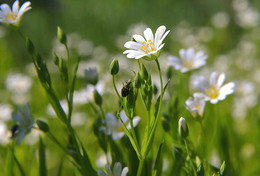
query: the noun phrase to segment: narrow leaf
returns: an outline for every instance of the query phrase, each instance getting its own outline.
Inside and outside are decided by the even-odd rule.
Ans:
[[[153,176],[159,176],[161,174],[162,168],[162,161],[163,163],[162,158],[163,158],[162,156],[163,150],[163,146],[164,142],[163,141],[160,145],[159,150],[158,149],[156,160],[154,166],[153,172]]]

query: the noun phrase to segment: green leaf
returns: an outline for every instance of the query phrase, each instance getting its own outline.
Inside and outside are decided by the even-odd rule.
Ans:
[[[38,152],[39,156],[39,176],[46,176],[47,174],[46,161],[45,150],[45,146],[43,142],[41,137],[40,136],[39,149],[39,154]]]
[[[162,157],[163,159],[162,155],[163,151],[163,146],[164,142],[163,141],[160,145],[159,150],[158,149],[156,160],[154,165],[153,174],[151,175],[156,176],[157,176],[161,175],[162,167],[162,162],[163,164]]]
[[[82,158],[81,156],[81,162],[80,160],[81,166],[81,171],[84,176],[96,176],[97,174],[92,165],[89,158],[87,153],[85,149],[81,143],[81,147],[83,154]]]
[[[223,176],[225,175],[226,165],[225,161],[224,161],[221,166],[220,169],[220,175]]]

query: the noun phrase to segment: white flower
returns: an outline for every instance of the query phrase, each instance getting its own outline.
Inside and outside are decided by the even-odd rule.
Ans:
[[[8,4],[2,4],[0,7],[0,22],[6,23],[7,24],[11,24],[17,26],[18,26],[22,16],[25,12],[31,9],[30,4],[31,6],[31,2],[29,1],[25,2],[21,7],[20,9],[19,6],[19,1],[17,0],[13,3],[12,7],[12,11]]]
[[[169,65],[172,65],[176,70],[180,70],[182,73],[190,71],[190,70],[199,68],[204,65],[206,64],[206,60],[208,56],[203,53],[205,52],[200,51],[196,53],[195,52],[193,48],[190,48],[186,50],[185,49],[181,49],[179,52],[181,58],[180,59],[175,56],[170,56],[168,57],[169,63]]]
[[[144,37],[140,35],[133,35],[133,39],[136,41],[129,41],[124,44],[125,47],[129,49],[129,50],[124,51],[123,54],[127,54],[127,58],[132,58],[139,59],[143,57],[144,57],[148,60],[152,60],[157,59],[160,53],[160,51],[164,45],[163,41],[170,31],[165,32],[166,28],[166,27],[162,25],[156,30],[155,37],[153,34],[151,29],[150,28],[146,28],[144,32]]]
[[[32,129],[34,123],[34,119],[32,117],[30,110],[29,104],[25,104],[24,107],[23,112],[18,106],[17,113],[13,111],[12,117],[16,124],[12,129],[13,134],[12,137],[13,138],[17,136],[18,136],[17,143],[18,144],[20,144],[25,135]]]
[[[116,162],[113,168],[113,173],[107,164],[105,167],[106,173],[101,169],[100,168],[97,172],[98,176],[126,176],[128,172],[128,168],[126,167],[125,166],[123,170],[122,171],[122,167],[121,163],[117,162],[117,164]]]
[[[125,132],[122,126],[121,121],[112,114],[111,113],[107,113],[106,116],[106,124],[108,129],[106,130],[106,134],[108,135],[112,135],[112,139],[115,140],[121,139],[125,134]],[[125,111],[121,111],[119,115],[121,118],[127,129],[131,129],[131,126],[127,116],[126,117]],[[133,127],[136,127],[138,124],[140,120],[140,117],[137,116],[133,118]]]
[[[225,99],[227,95],[231,94],[234,92],[235,84],[234,82],[226,83],[228,84],[223,85],[225,78],[225,74],[223,73],[218,76],[219,75],[215,72],[214,72],[210,75],[210,79],[209,80],[203,76],[198,78],[194,83],[197,88],[202,91],[202,92],[205,96],[205,100],[208,101],[209,101],[213,104],[216,104],[219,100],[223,100]]]
[[[194,93],[193,96],[195,98],[190,97],[187,101],[186,99],[185,105],[186,103],[186,108],[192,115],[195,119],[198,117],[197,115],[199,115],[201,117],[203,117],[203,114],[206,102],[205,101],[205,96],[203,94],[199,93]]]

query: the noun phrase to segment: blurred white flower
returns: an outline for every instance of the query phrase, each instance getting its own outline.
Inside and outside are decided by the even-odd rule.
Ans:
[[[234,92],[235,84],[234,82],[226,83],[228,84],[223,85],[225,78],[225,74],[223,73],[218,76],[219,75],[215,72],[213,72],[212,74],[211,72],[210,78],[209,80],[203,76],[197,78],[199,79],[195,80],[194,85],[205,95],[205,99],[206,101],[210,101],[212,104],[216,104],[219,100],[223,100],[225,99],[227,95],[231,94]]]
[[[18,137],[17,142],[17,144],[20,144],[25,135],[33,128],[34,120],[31,114],[29,105],[30,104],[26,103],[23,110],[19,107],[18,106],[17,112],[13,112],[12,115],[13,120],[17,123],[16,124],[13,128],[12,131],[13,133],[12,138]]]
[[[9,121],[11,119],[11,115],[13,110],[11,106],[12,105],[6,104],[0,104],[0,120],[3,121]]]
[[[128,168],[126,167],[123,168],[123,169],[122,171],[122,166],[121,163],[118,162],[114,164],[113,170],[112,172],[110,168],[107,164],[105,167],[106,172],[105,172],[101,169],[100,168],[97,172],[98,176],[126,176],[128,172]]]
[[[199,68],[204,65],[206,64],[206,60],[208,56],[203,53],[205,52],[200,51],[196,53],[195,52],[193,48],[190,48],[186,50],[185,49],[181,49],[179,52],[181,58],[180,59],[175,56],[170,56],[168,57],[169,63],[169,65],[173,66],[176,70],[180,70],[183,73],[190,71],[190,70]]]
[[[187,99],[185,103],[186,104],[186,108],[192,115],[195,119],[198,119],[198,115],[201,119],[203,116],[204,110],[206,102],[205,101],[205,96],[201,93],[194,93],[193,96],[195,98],[189,97],[188,101]]]
[[[96,85],[98,80],[98,73],[96,68],[91,67],[84,70],[86,81],[87,79],[87,82],[93,85]]]
[[[18,74],[12,74],[8,75],[8,76],[5,82],[7,89],[9,89],[12,93],[21,94],[26,93],[30,90],[32,83],[32,79],[29,77],[25,75],[17,73]]]
[[[123,128],[120,120],[111,113],[107,113],[106,116],[106,121],[107,129],[105,128],[103,128],[106,132],[107,135],[112,135],[112,139],[115,140],[121,139],[125,134],[125,132]],[[129,120],[124,111],[121,111],[119,115],[125,125],[128,130],[132,128],[131,127]],[[138,124],[140,120],[140,117],[137,116],[133,118],[133,127],[136,127]]]
[[[257,105],[258,99],[254,84],[250,83],[252,82],[245,81],[241,81],[241,82],[236,83],[236,95],[234,99],[233,108],[233,113],[232,111],[233,117],[237,120],[242,120],[247,117],[248,110],[256,105]]]
[[[13,3],[12,7],[12,11],[8,4],[2,4],[0,7],[0,22],[8,24],[11,24],[17,26],[19,25],[22,15],[27,11],[31,9],[30,4],[31,6],[31,2],[29,1],[25,2],[21,7],[20,9],[19,6],[19,1],[17,0]]]
[[[164,45],[164,43],[162,44],[163,41],[170,31],[169,30],[165,32],[166,28],[166,27],[162,25],[157,30],[154,37],[152,30],[150,28],[146,28],[144,32],[144,37],[140,35],[133,35],[133,39],[136,41],[129,41],[124,44],[125,47],[129,49],[129,50],[124,51],[123,54],[127,54],[127,58],[132,58],[139,59],[143,57],[144,57],[149,60],[151,60],[155,59],[159,56],[160,52],[160,51]]]
[[[8,144],[10,141],[11,133],[8,129],[6,125],[4,123],[0,122],[0,144]]]
[[[223,12],[219,12],[217,13],[212,17],[211,21],[213,25],[217,28],[224,28],[228,26],[230,20],[229,19],[229,15],[227,13]]]

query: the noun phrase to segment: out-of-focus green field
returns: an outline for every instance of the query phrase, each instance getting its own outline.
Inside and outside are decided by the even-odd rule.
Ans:
[[[145,28],[150,27],[154,32],[161,24],[171,31],[165,40],[165,44],[160,59],[163,74],[166,74],[168,55],[179,55],[179,49],[192,47],[203,51],[208,55],[207,64],[202,68],[191,72],[191,76],[208,73],[214,71],[226,73],[226,82],[232,81],[236,83],[235,93],[215,105],[208,103],[205,108],[205,118],[203,122],[208,138],[203,140],[203,145],[209,145],[207,154],[198,144],[202,133],[199,125],[185,108],[185,101],[193,94],[186,88],[182,88],[190,83],[188,77],[175,70],[166,92],[162,114],[172,112],[169,122],[170,132],[166,133],[162,126],[163,120],[159,121],[154,141],[154,146],[149,156],[155,158],[160,143],[165,140],[164,163],[163,175],[170,175],[175,162],[174,157],[174,146],[179,144],[177,128],[179,117],[183,116],[187,121],[189,128],[189,137],[199,155],[208,159],[209,163],[217,167],[225,160],[235,176],[255,176],[260,175],[260,107],[259,103],[260,83],[260,0],[213,0],[209,1],[197,0],[159,0],[58,0],[32,0],[32,9],[24,14],[20,30],[33,41],[36,49],[46,61],[50,72],[53,77],[53,83],[60,100],[65,99],[59,76],[52,59],[52,53],[62,56],[66,55],[64,48],[58,42],[56,36],[57,26],[60,26],[67,35],[73,64],[80,54],[82,59],[79,66],[78,79],[76,83],[75,104],[72,120],[77,133],[86,148],[95,168],[103,168],[105,163],[102,158],[104,154],[93,131],[93,126],[97,114],[91,108],[90,94],[87,90],[87,82],[84,76],[84,69],[95,67],[99,72],[100,89],[103,95],[104,111],[112,113],[116,111],[118,100],[112,86],[112,78],[109,72],[109,65],[115,56],[119,59],[120,71],[116,81],[120,90],[125,80],[134,79],[133,72],[137,70],[138,66],[134,59],[130,60],[123,55],[124,43],[130,40],[133,34],[142,34]],[[0,31],[0,175],[5,175],[7,159],[10,154],[11,142],[6,136],[7,131],[14,123],[10,115],[19,106],[23,107],[24,103],[29,102],[34,119],[42,119],[48,122],[51,129],[60,141],[66,143],[68,137],[64,135],[64,127],[51,111],[47,97],[36,75],[31,59],[19,34],[1,23]],[[47,166],[49,175],[56,175],[63,160],[62,175],[79,175],[69,158],[51,141],[37,130],[33,129],[19,145],[15,146],[15,154],[25,171],[26,175],[38,175],[38,145],[39,135],[42,135],[46,147],[47,157]],[[146,113],[140,97],[137,102],[137,114],[142,118],[137,128],[138,138],[142,138],[146,122]],[[121,159],[125,165],[129,164],[125,158],[130,157],[125,153],[135,154],[128,139],[125,135],[122,140],[115,142],[126,157]],[[157,74],[155,64],[143,61],[148,71]],[[14,175],[19,175],[18,167],[14,165]],[[172,101],[166,98],[171,96],[177,97]],[[131,165],[130,168],[137,169],[138,165]],[[0,0],[11,5],[13,2]],[[159,78],[154,76],[155,80],[159,82]]]

